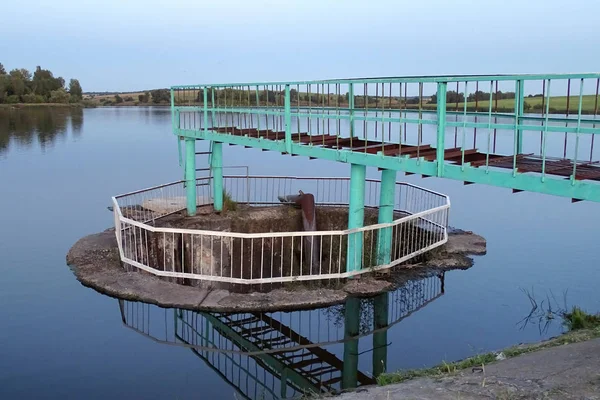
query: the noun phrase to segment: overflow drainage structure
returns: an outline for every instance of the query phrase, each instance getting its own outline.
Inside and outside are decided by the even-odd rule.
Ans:
[[[369,272],[391,269],[448,242],[448,218],[450,203],[448,196],[407,183],[395,182],[389,196],[384,193],[380,180],[364,179],[364,206],[361,211],[365,225],[359,228],[339,229],[326,217],[317,218],[316,231],[286,230],[287,225],[266,224],[268,231],[254,232],[248,228],[252,223],[215,222],[213,209],[214,201],[212,176],[195,179],[197,214],[188,216],[188,180],[175,182],[112,197],[115,231],[120,260],[123,264],[172,281],[189,285],[203,281],[237,284],[260,284],[349,278]],[[227,175],[222,177],[224,197],[236,208],[241,220],[252,219],[251,213],[280,213],[291,207],[282,204],[282,199],[300,191],[313,194],[317,213],[345,213],[346,222],[353,217],[350,178]],[[382,213],[392,215],[391,222],[377,223]],[[219,214],[226,215],[232,211],[224,210]]]

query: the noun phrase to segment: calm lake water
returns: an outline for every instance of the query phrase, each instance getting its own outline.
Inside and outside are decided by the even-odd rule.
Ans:
[[[450,225],[481,234],[488,240],[488,255],[476,257],[474,267],[466,271],[451,271],[444,274],[413,277],[385,301],[377,300],[302,312],[234,315],[190,312],[122,301],[99,294],[79,284],[65,263],[65,255],[74,242],[83,236],[112,226],[112,214],[107,210],[111,195],[181,179],[176,141],[171,132],[170,110],[157,108],[101,108],[80,110],[56,109],[0,110],[0,256],[0,399],[25,398],[50,398],[204,399],[267,398],[298,394],[320,380],[333,388],[339,387],[344,359],[354,376],[343,378],[367,383],[383,358],[389,370],[429,366],[520,343],[536,341],[558,334],[562,328],[557,321],[543,333],[535,323],[524,327],[518,322],[530,312],[530,302],[521,289],[533,290],[540,300],[552,291],[561,304],[564,291],[569,305],[578,305],[593,312],[600,310],[598,245],[600,218],[598,204],[528,193],[511,194],[509,190],[433,178],[405,177],[407,181],[449,194],[452,202]],[[235,147],[224,147],[225,165],[248,165],[252,174],[315,176],[348,176],[350,166]],[[265,343],[285,348],[285,352],[264,354]],[[281,371],[285,371],[289,384],[281,386]],[[377,178],[376,169],[367,170],[370,177]],[[357,336],[354,340],[344,342],[344,336]]]

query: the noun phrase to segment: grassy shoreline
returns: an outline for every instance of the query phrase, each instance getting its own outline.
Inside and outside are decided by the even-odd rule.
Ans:
[[[378,385],[383,386],[408,381],[416,378],[450,376],[468,368],[483,368],[488,364],[499,361],[498,357],[501,353],[506,359],[533,352],[567,344],[585,341],[600,337],[600,315],[589,315],[575,307],[572,312],[563,316],[564,324],[571,330],[561,335],[538,343],[516,345],[500,351],[485,353],[454,362],[449,363],[443,362],[436,366],[430,368],[406,370],[381,374],[377,379]]]
[[[80,107],[84,108],[107,107],[169,107],[170,103],[141,103],[137,101],[125,101],[121,103],[117,103],[103,104],[103,102],[87,99],[82,102],[76,103],[26,103],[0,104],[0,108],[56,107]],[[498,107],[492,107],[492,113],[514,113],[514,99],[503,99],[498,102]],[[557,102],[552,102],[555,98],[551,98],[549,114],[567,114],[565,98],[556,97]],[[476,106],[474,102],[467,102],[467,112],[479,112],[486,116],[489,111],[489,102],[485,101],[480,101]],[[531,114],[541,115],[545,110],[540,109],[541,103],[530,103],[534,99],[541,102],[540,98],[525,98],[525,103],[536,106],[524,111],[524,115]],[[581,111],[582,115],[593,115],[596,110],[595,105],[589,101],[584,103]],[[464,112],[464,103],[459,103],[458,109],[454,104],[447,103],[447,111],[452,113],[456,112],[460,113]],[[419,112],[419,106],[414,104],[404,104],[402,110],[414,112]],[[436,104],[423,104],[421,110],[425,112],[434,112],[437,108]],[[569,103],[569,115],[576,115],[578,111],[576,108],[577,104]],[[376,109],[379,112],[388,112],[390,109],[380,107]],[[355,108],[355,112],[362,112],[366,109],[360,106]],[[374,104],[370,104],[368,110],[371,112],[375,112]],[[398,105],[394,105],[390,111],[398,111]],[[202,103],[193,103],[189,105],[202,107]],[[348,104],[340,104],[340,108],[348,108]],[[300,107],[309,106],[300,103]],[[275,107],[278,105],[270,105],[270,107]],[[239,107],[247,107],[244,104]],[[292,105],[292,109],[296,106],[297,105]]]
[[[0,108],[18,109],[23,108],[49,107],[58,108],[92,108],[96,107],[95,105],[82,103],[14,103],[12,104],[0,104]]]

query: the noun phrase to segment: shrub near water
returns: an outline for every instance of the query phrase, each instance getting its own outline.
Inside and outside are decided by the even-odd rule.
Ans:
[[[237,204],[231,197],[228,193],[224,191],[223,194],[223,207],[224,211],[236,211],[237,209]]]
[[[569,330],[572,331],[583,329],[592,329],[600,326],[600,314],[593,315],[587,313],[578,307],[573,307],[571,312],[563,314],[564,323]]]
[[[577,307],[573,307],[570,312],[560,311],[558,313],[562,318],[564,325],[568,328],[569,332],[554,339],[536,345],[524,346],[516,346],[502,350],[502,352],[505,357],[509,358],[539,350],[552,347],[571,343],[575,343],[600,337],[600,313],[596,314],[590,314]],[[484,366],[497,360],[497,355],[494,353],[485,353],[460,361],[449,363],[444,362],[437,366],[430,368],[414,370],[402,370],[395,372],[381,374],[377,379],[378,385],[385,385],[402,382],[413,379],[423,377],[432,377],[439,376],[456,372],[462,369],[478,366]],[[546,311],[546,315],[550,314]]]

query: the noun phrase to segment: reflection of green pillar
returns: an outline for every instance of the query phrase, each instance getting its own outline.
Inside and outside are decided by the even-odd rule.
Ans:
[[[344,347],[342,381],[342,389],[353,388],[357,387],[358,365],[358,349],[359,339],[349,339],[358,336],[360,324],[360,300],[357,298],[348,298],[345,303],[344,326],[345,330],[344,335]]]
[[[395,195],[396,177],[396,171],[384,169],[381,174],[380,201],[378,220],[378,223],[389,223],[393,222],[393,216]],[[392,227],[380,229],[378,232],[377,247],[377,265],[383,265],[391,263],[392,237]]]
[[[281,370],[280,385],[280,395],[281,399],[286,399],[287,397],[287,388],[288,384],[287,373],[287,368],[284,368],[282,372]]]
[[[348,229],[359,228],[364,226],[364,203],[365,193],[366,165],[351,164],[350,196],[349,201],[349,206]],[[353,233],[348,235],[347,259],[347,272],[356,271],[362,269],[362,258],[363,236],[363,232]]]
[[[374,300],[374,330],[381,329],[381,331],[373,334],[373,375],[376,377],[386,371],[387,363],[387,329],[383,329],[388,326],[388,321],[389,299],[388,293],[384,293],[377,296]]]
[[[195,138],[186,138],[185,141],[186,153],[185,174],[186,190],[187,210],[188,216],[194,216],[196,213],[196,187],[195,174],[196,170],[195,161]]]
[[[218,142],[212,142],[211,167],[213,186],[214,207],[215,211],[219,212],[223,210],[223,182],[222,161],[223,157],[222,150],[222,143]]]

